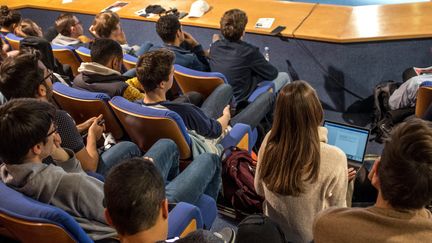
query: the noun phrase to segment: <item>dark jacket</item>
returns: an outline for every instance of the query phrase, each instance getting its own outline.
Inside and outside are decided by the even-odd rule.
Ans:
[[[235,98],[238,102],[247,100],[248,98],[256,88],[258,83],[265,80],[272,81],[278,76],[278,70],[265,59],[261,52],[260,54],[259,48],[241,40],[236,42],[232,42],[225,39],[214,42],[210,49],[210,67],[213,72],[220,72],[225,75],[229,83],[233,88]]]
[[[222,133],[222,127],[220,123],[216,120],[208,117],[200,108],[192,104],[186,103],[179,103],[168,101],[164,101],[156,103],[145,103],[141,100],[142,101],[137,101],[137,103],[148,106],[162,106],[168,109],[177,113],[181,117],[185,124],[188,130],[195,130],[197,134],[198,134],[206,138],[218,138]]]
[[[167,44],[152,47],[151,50],[163,48],[167,48],[175,53],[175,64],[177,64],[194,70],[201,71],[210,71],[209,63],[203,49],[201,45],[198,45],[192,48],[185,43],[179,47]]]

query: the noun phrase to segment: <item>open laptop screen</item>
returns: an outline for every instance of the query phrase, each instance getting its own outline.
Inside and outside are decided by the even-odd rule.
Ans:
[[[362,163],[364,158],[365,153],[369,135],[369,130],[345,124],[338,123],[325,120],[324,127],[326,127],[328,131],[328,144],[333,145],[339,148],[345,152],[347,159],[358,163]]]

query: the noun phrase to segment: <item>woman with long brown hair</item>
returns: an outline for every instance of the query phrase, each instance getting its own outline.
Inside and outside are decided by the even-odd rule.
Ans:
[[[264,207],[264,213],[274,220],[278,222],[283,229],[287,240],[291,242],[309,242],[313,239],[312,232],[313,219],[318,212],[330,206],[346,206],[346,193],[348,184],[347,161],[345,154],[339,149],[327,144],[327,130],[319,125],[323,122],[323,111],[315,90],[306,81],[295,81],[283,87],[277,98],[272,129],[266,136],[259,151],[258,157],[257,172],[255,176],[255,186],[257,193],[265,198]]]

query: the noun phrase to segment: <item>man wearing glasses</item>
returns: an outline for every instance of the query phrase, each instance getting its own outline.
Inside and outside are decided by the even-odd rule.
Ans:
[[[31,99],[14,99],[0,107],[0,132],[2,136],[0,143],[0,158],[4,162],[0,167],[1,180],[10,187],[25,194],[39,201],[60,207],[72,215],[93,240],[108,238],[116,235],[114,230],[108,226],[104,218],[103,208],[95,205],[100,205],[103,198],[103,183],[96,179],[85,174],[73,151],[60,147],[61,140],[54,123],[55,115],[55,107],[47,102]],[[48,165],[41,162],[48,156],[52,157],[56,165],[52,164]]]
[[[55,28],[58,34],[51,42],[56,45],[71,46],[75,48],[82,46],[89,48],[88,42],[91,40],[89,38],[83,35],[83,28],[82,24],[77,17],[70,13],[63,13],[55,20]]]
[[[118,143],[106,151],[99,155],[96,142],[101,138],[105,126],[99,124],[103,117],[101,116],[92,118],[81,124],[76,125],[71,116],[66,112],[62,110],[57,110],[55,116],[55,120],[59,128],[59,134],[63,141],[62,146],[71,150],[75,153],[77,158],[81,163],[82,168],[87,171],[97,172],[103,175],[116,163],[123,159],[142,155],[141,152],[134,143],[126,141]],[[0,92],[9,100],[16,98],[35,98],[47,102],[51,102],[52,98],[52,72],[46,68],[35,53],[19,54],[16,58],[7,58],[0,67]],[[87,133],[86,144],[84,144],[82,137],[79,133]]]

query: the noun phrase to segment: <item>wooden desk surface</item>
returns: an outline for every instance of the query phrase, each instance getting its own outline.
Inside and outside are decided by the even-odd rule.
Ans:
[[[259,17],[275,17],[272,28],[282,24],[287,28],[282,32],[283,36],[293,37],[293,31],[296,38],[340,43],[359,42],[432,37],[432,2],[424,2],[408,4],[380,5],[361,6],[356,7],[290,2],[283,2],[268,0],[206,0],[213,8],[201,18],[190,18],[186,17],[181,21],[185,25],[196,26],[219,29],[219,20],[225,11],[234,8],[242,9],[248,14],[249,22],[245,30],[250,33],[267,34],[272,31],[253,28]],[[65,11],[89,14],[95,14],[115,1],[97,0],[75,0],[71,3],[63,4],[61,0],[29,0],[25,2],[21,0],[0,0],[1,5],[7,4],[10,8],[35,8],[60,11]],[[145,21],[155,21],[156,19],[150,19],[137,16],[133,13],[151,4],[159,4],[165,7],[177,7],[180,11],[189,12],[190,5],[193,0],[125,0],[130,3],[117,12],[122,18],[135,19]]]

